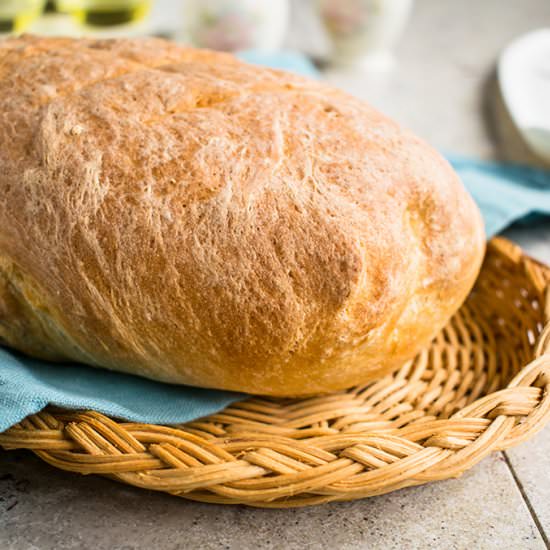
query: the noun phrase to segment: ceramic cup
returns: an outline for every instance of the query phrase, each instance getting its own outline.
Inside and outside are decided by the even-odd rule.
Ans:
[[[184,23],[185,29],[184,38],[195,46],[219,50],[230,51],[250,49],[256,49],[266,51],[272,51],[280,48],[286,31],[289,7],[288,0],[187,0],[184,12]]]
[[[318,0],[317,4],[320,16],[332,43],[332,62],[339,65],[362,65],[368,67],[384,69],[391,67],[393,60],[392,49],[404,28],[411,11],[413,0]]]

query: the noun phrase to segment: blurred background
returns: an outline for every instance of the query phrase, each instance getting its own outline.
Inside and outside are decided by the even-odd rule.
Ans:
[[[92,36],[100,37],[154,35],[201,47],[237,52],[247,51],[248,59],[262,63],[301,70],[310,67],[312,73],[370,102],[411,129],[443,151],[546,167],[550,166],[550,0],[324,0],[0,0],[0,36],[28,32],[51,35]]]

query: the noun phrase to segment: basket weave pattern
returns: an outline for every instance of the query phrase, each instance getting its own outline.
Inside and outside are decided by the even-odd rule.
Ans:
[[[427,349],[395,373],[368,385],[320,397],[294,400],[250,398],[209,417],[176,427],[131,423],[111,419],[99,413],[49,409],[26,419],[0,435],[0,445],[7,449],[28,448],[53,466],[78,473],[104,475],[131,485],[166,492],[194,500],[271,507],[291,507],[372,496],[413,485],[458,476],[492,451],[505,449],[532,436],[550,417],[550,269],[523,255],[520,248],[502,239],[494,239],[489,245],[481,275],[466,303]]]

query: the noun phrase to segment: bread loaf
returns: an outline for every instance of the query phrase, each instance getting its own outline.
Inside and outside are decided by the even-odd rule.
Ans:
[[[436,151],[364,102],[323,84],[278,71],[248,65],[226,54],[184,48],[156,39],[95,41],[24,36],[0,41],[0,338],[3,343],[33,356],[55,361],[79,362],[169,382],[263,394],[296,396],[331,391],[366,382],[396,369],[427,345],[462,303],[476,278],[484,251],[484,232],[479,212],[450,166]]]

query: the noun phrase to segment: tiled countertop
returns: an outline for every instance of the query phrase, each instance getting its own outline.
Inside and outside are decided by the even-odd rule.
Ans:
[[[261,510],[194,503],[117,484],[106,479],[74,475],[51,468],[27,452],[0,452],[0,549],[137,549],[218,548],[222,549],[301,548],[453,548],[546,549],[550,535],[550,427],[530,441],[506,453],[495,453],[458,479],[436,483],[362,501],[294,510]],[[527,158],[501,111],[495,93],[493,70],[498,51],[515,36],[550,23],[550,2],[546,0],[462,0],[418,0],[411,25],[399,47],[399,69],[384,80],[338,71],[328,71],[326,79],[368,100],[443,150],[486,158],[497,157],[523,160]],[[509,230],[506,235],[519,243],[532,255],[550,264],[550,222],[531,228]]]

